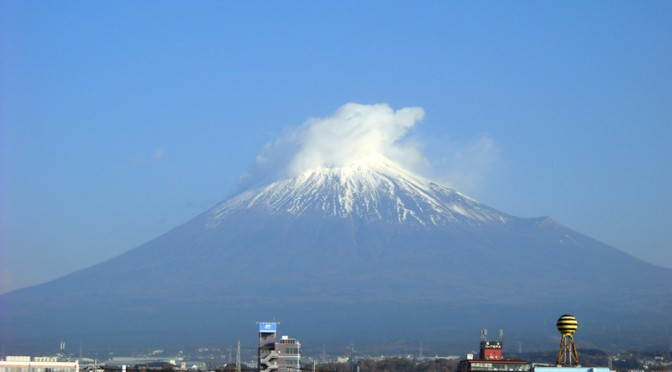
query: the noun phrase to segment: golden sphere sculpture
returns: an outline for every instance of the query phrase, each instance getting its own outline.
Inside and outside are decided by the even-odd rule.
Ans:
[[[578,322],[575,317],[571,315],[566,314],[561,316],[558,320],[556,325],[559,332],[564,336],[571,336],[575,333],[578,328]]]

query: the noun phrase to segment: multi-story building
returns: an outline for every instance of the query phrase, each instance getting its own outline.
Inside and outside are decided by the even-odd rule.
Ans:
[[[5,361],[0,360],[0,372],[42,372],[46,371],[61,372],[68,372],[70,371],[79,372],[79,362],[58,362],[56,358],[45,358],[39,357],[32,361],[30,356],[7,356]]]
[[[273,322],[261,322],[259,325],[259,335],[258,358],[258,368],[260,372],[273,372],[278,371],[278,353],[275,348],[276,342],[277,323]]]
[[[276,344],[276,349],[278,353],[279,361],[279,372],[299,372],[300,368],[301,350],[301,345],[299,341],[293,338],[286,336],[282,336],[280,340]]]
[[[286,336],[282,336],[280,340],[276,340],[277,327],[277,323],[273,322],[261,322],[259,329],[258,365],[260,372],[300,372],[301,345],[299,341],[293,338]]]

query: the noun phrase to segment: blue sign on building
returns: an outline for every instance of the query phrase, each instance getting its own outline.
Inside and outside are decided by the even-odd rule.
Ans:
[[[277,324],[276,323],[268,322],[261,322],[263,323],[259,323],[259,332],[270,333],[275,333]]]

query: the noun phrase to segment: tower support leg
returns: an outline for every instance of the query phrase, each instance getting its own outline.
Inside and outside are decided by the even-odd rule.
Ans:
[[[564,335],[561,339],[556,362],[557,366],[580,366],[579,357],[575,342],[571,335]]]

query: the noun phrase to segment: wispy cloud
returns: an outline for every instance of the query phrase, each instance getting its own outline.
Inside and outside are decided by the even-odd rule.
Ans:
[[[438,145],[434,141],[434,146],[440,146],[435,152],[436,157],[431,160],[431,177],[445,185],[466,193],[472,193],[478,191],[488,184],[489,177],[493,174],[500,161],[500,151],[495,140],[491,136],[482,135],[466,143],[456,143],[445,139]]]
[[[164,148],[158,147],[150,152],[146,152],[139,156],[132,158],[129,162],[131,166],[146,166],[153,163],[161,161],[165,156],[165,152]]]
[[[12,274],[8,271],[4,271],[0,273],[0,294],[2,294],[13,290],[17,288],[18,288],[17,284]]]
[[[152,159],[155,161],[158,161],[162,159],[164,155],[164,149],[162,148],[156,148],[153,153],[152,155]]]

